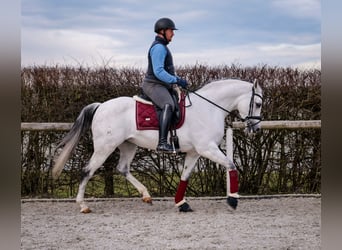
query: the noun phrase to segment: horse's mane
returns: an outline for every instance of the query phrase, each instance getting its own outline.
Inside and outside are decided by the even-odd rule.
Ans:
[[[240,83],[238,84],[245,83],[247,82],[238,78],[221,78],[223,79],[219,79],[209,82],[205,83],[202,87],[198,88],[198,90],[202,90],[204,91],[209,88],[211,88],[216,85],[221,85],[225,84],[225,85],[229,84],[233,84]],[[248,83],[253,84],[249,82],[248,82]]]

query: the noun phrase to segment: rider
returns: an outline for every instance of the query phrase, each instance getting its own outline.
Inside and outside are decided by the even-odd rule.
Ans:
[[[174,83],[183,88],[187,87],[187,81],[175,75],[175,72],[171,53],[167,46],[174,35],[174,30],[177,30],[173,21],[168,18],[161,18],[154,24],[154,30],[157,34],[154,41],[151,46],[148,53],[148,66],[146,74],[142,84],[142,89],[145,95],[147,95],[152,101],[156,107],[159,121],[159,142],[156,150],[160,152],[172,153],[173,149],[171,145],[167,143],[167,137],[175,107],[174,100],[172,95]]]

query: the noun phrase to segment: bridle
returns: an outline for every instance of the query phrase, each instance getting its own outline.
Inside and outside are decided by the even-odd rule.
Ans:
[[[262,118],[261,116],[253,116],[254,108],[254,100],[255,96],[259,97],[262,101],[263,99],[263,97],[259,94],[255,92],[255,88],[253,84],[252,90],[251,101],[250,99],[249,110],[248,115],[244,118],[239,117],[239,118],[242,122],[246,122],[247,124],[248,129],[251,130],[252,128],[253,127],[261,122]],[[258,120],[258,121],[253,123],[251,120]]]
[[[261,122],[262,118],[261,116],[253,116],[254,106],[254,102],[255,96],[259,97],[262,101],[263,99],[262,95],[259,94],[255,92],[255,88],[253,83],[252,89],[252,93],[249,105],[249,110],[248,115],[244,118],[241,117],[240,114],[237,114],[236,116],[240,121],[245,122],[246,122],[248,129],[251,130],[252,128],[253,127]],[[195,92],[188,89],[186,89],[188,93],[189,92],[190,92],[201,98],[220,109],[228,113],[228,115],[232,115],[234,113],[233,112],[226,109],[210,100]],[[192,104],[189,96],[187,92],[187,96],[190,104],[189,106],[193,105]],[[257,122],[253,122],[250,120],[258,120]]]

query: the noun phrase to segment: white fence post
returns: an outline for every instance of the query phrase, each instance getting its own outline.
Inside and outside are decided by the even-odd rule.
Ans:
[[[229,125],[226,131],[226,154],[228,158],[230,158],[233,162],[233,130]],[[229,170],[227,167],[226,171],[227,185],[226,189],[227,191],[227,196],[228,198],[228,193],[229,187],[228,189],[229,177]]]

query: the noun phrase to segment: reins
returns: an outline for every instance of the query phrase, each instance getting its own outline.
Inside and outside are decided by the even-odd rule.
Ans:
[[[211,104],[224,111],[228,113],[229,115],[233,113],[232,112],[226,109],[210,100],[194,91],[192,91],[188,89],[186,89],[187,92],[190,92],[203,99]],[[188,99],[190,104],[189,106],[191,106],[192,105],[190,97],[189,97],[188,93],[186,95]]]
[[[255,89],[253,85],[252,90],[252,94],[249,107],[249,112],[247,117],[243,118],[238,114],[239,115],[234,114],[237,118],[243,122],[244,122],[247,120],[252,119],[259,120],[256,124],[260,123],[261,119],[262,119],[261,116],[253,116],[254,97],[255,96],[257,96],[262,99],[264,98],[260,95],[261,94],[255,93]],[[192,103],[188,93],[190,92],[201,98],[206,101],[220,109],[228,113],[228,115],[232,115],[233,113],[233,112],[226,109],[212,101],[203,96],[199,94],[195,91],[190,90],[186,88],[187,93],[186,95],[190,103],[188,107],[192,105]]]

